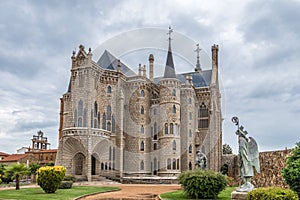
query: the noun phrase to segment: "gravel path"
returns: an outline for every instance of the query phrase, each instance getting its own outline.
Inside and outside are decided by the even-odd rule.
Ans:
[[[112,184],[108,186],[112,186],[117,187],[121,189],[120,191],[104,193],[94,195],[85,197],[80,199],[81,200],[121,200],[138,199],[142,200],[159,199],[156,197],[160,194],[167,192],[178,190],[181,188],[180,185],[150,185],[146,184],[142,185],[138,184],[124,184],[116,185]]]

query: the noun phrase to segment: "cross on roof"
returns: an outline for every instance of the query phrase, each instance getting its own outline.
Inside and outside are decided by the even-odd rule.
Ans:
[[[173,28],[172,30],[171,26],[169,26],[169,30],[167,34],[168,36],[169,34],[169,40],[171,40],[171,33],[173,32]]]
[[[202,49],[200,47],[199,49],[199,44],[196,44],[197,48],[196,48],[195,52],[197,52],[197,57],[199,57],[199,54]]]

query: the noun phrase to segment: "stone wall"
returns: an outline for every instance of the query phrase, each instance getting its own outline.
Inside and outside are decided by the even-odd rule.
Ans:
[[[271,151],[265,152],[261,152],[259,158],[260,159],[261,173],[259,174],[255,173],[255,175],[252,179],[253,184],[257,187],[261,187],[274,186],[285,188],[287,187],[287,185],[284,181],[281,173],[282,169],[286,166],[286,158],[289,154],[292,151],[287,149],[285,150]]]
[[[270,151],[264,152],[260,152],[259,156],[260,162],[260,172],[259,174],[255,172],[255,174],[253,178],[252,177],[252,182],[255,186],[256,187],[262,187],[275,186],[279,187],[286,188],[288,187],[286,183],[284,181],[281,173],[282,169],[286,166],[286,157],[290,154],[291,150],[287,149],[285,150]],[[222,166],[226,164],[228,167],[228,176],[233,177],[237,183],[239,179],[237,155],[223,155],[222,158]]]

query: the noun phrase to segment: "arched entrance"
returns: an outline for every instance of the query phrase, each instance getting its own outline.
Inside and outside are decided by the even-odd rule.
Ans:
[[[86,159],[84,155],[85,154],[79,153],[77,153],[74,157],[74,161],[75,175],[83,175],[85,163],[85,159]]]

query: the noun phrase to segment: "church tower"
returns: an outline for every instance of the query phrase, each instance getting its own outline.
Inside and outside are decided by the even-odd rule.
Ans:
[[[180,164],[180,95],[181,83],[176,77],[171,46],[171,34],[173,31],[169,26],[169,46],[167,56],[165,69],[163,78],[158,83],[160,90],[160,100],[159,104],[160,112],[160,127],[162,127],[161,133],[159,136],[159,147],[161,150],[160,158],[159,161],[161,166],[159,166],[160,170],[159,175],[162,176],[170,176],[170,174],[179,174],[181,169]]]

